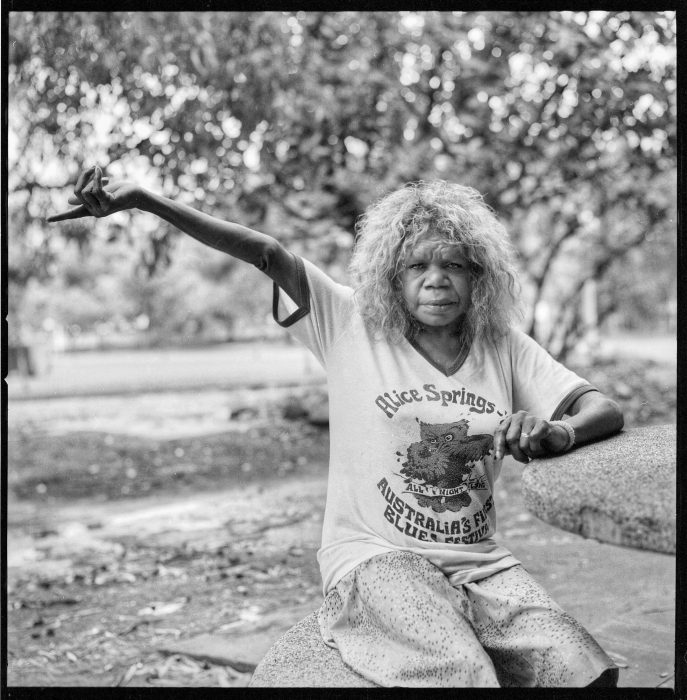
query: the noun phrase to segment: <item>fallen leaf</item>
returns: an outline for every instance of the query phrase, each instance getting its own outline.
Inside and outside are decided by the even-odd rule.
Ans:
[[[138,669],[142,667],[142,665],[139,661],[130,666],[128,670],[122,675],[115,685],[118,686],[124,686],[135,676]]]
[[[262,607],[255,605],[251,605],[244,609],[239,612],[239,618],[244,621],[254,622],[260,619],[262,612]]]
[[[196,662],[196,661],[185,655],[179,655],[179,662],[181,666],[184,666],[189,669],[194,673],[198,673],[202,670],[202,666]]]
[[[220,687],[231,687],[232,683],[225,669],[221,667],[215,667],[214,669],[215,675],[217,682]]]
[[[137,614],[143,616],[162,616],[171,614],[179,610],[184,607],[185,602],[176,602],[168,603],[156,601],[138,611]]]
[[[175,661],[177,657],[169,656],[163,663],[158,670],[157,674],[159,678],[163,678],[166,674],[171,666]]]

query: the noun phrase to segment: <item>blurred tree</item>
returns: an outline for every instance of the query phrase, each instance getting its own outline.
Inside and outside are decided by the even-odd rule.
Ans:
[[[85,163],[108,164],[111,176],[124,175],[214,213],[270,232],[343,278],[355,220],[374,197],[411,179],[441,177],[474,185],[507,223],[522,257],[529,306],[528,331],[562,356],[585,331],[577,310],[585,279],[616,276],[631,250],[669,244],[675,229],[675,13],[623,12],[367,12],[227,13],[11,13],[10,18],[10,212],[12,231],[9,276],[19,289],[30,276],[54,274],[55,239],[63,236],[86,248],[93,228],[104,237],[130,236],[148,273],[169,264],[173,230],[162,222],[135,225],[149,234],[133,237],[127,213],[97,224],[78,222],[47,228],[39,220],[47,211],[62,208],[69,189]],[[600,298],[602,317],[619,306],[610,288]],[[548,318],[540,312],[547,305],[561,313]]]

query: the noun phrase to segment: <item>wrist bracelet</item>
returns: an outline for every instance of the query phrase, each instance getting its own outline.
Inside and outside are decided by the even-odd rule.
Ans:
[[[566,452],[572,448],[575,443],[575,432],[573,427],[568,422],[560,420],[554,421],[549,421],[549,425],[554,426],[559,426],[563,428],[566,432],[568,436],[568,443],[558,452]]]

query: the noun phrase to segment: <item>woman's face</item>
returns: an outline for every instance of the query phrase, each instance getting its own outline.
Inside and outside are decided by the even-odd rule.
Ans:
[[[421,239],[407,257],[400,276],[402,294],[408,310],[413,317],[423,325],[434,328],[447,327],[458,328],[464,315],[469,308],[471,297],[471,280],[468,260],[463,255],[460,247],[438,238],[430,237]]]

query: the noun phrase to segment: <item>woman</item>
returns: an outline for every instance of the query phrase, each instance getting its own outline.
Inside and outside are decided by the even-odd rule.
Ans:
[[[51,218],[51,222],[88,215],[101,217],[133,206],[158,215],[200,241],[258,267],[274,281],[274,318],[310,349],[328,372],[331,439],[329,481],[321,547],[318,554],[326,599],[318,615],[324,641],[338,648],[345,663],[380,686],[442,686],[455,687],[616,685],[619,670],[587,632],[549,597],[508,550],[493,540],[496,527],[493,493],[505,453],[523,462],[617,432],[624,422],[617,404],[549,356],[538,344],[512,326],[516,303],[513,255],[504,228],[474,189],[440,181],[415,183],[380,199],[361,219],[351,267],[356,289],[337,284],[313,264],[289,253],[276,239],[238,225],[222,221],[128,183],[104,184],[99,167],[82,173],[70,202],[77,208]]]

